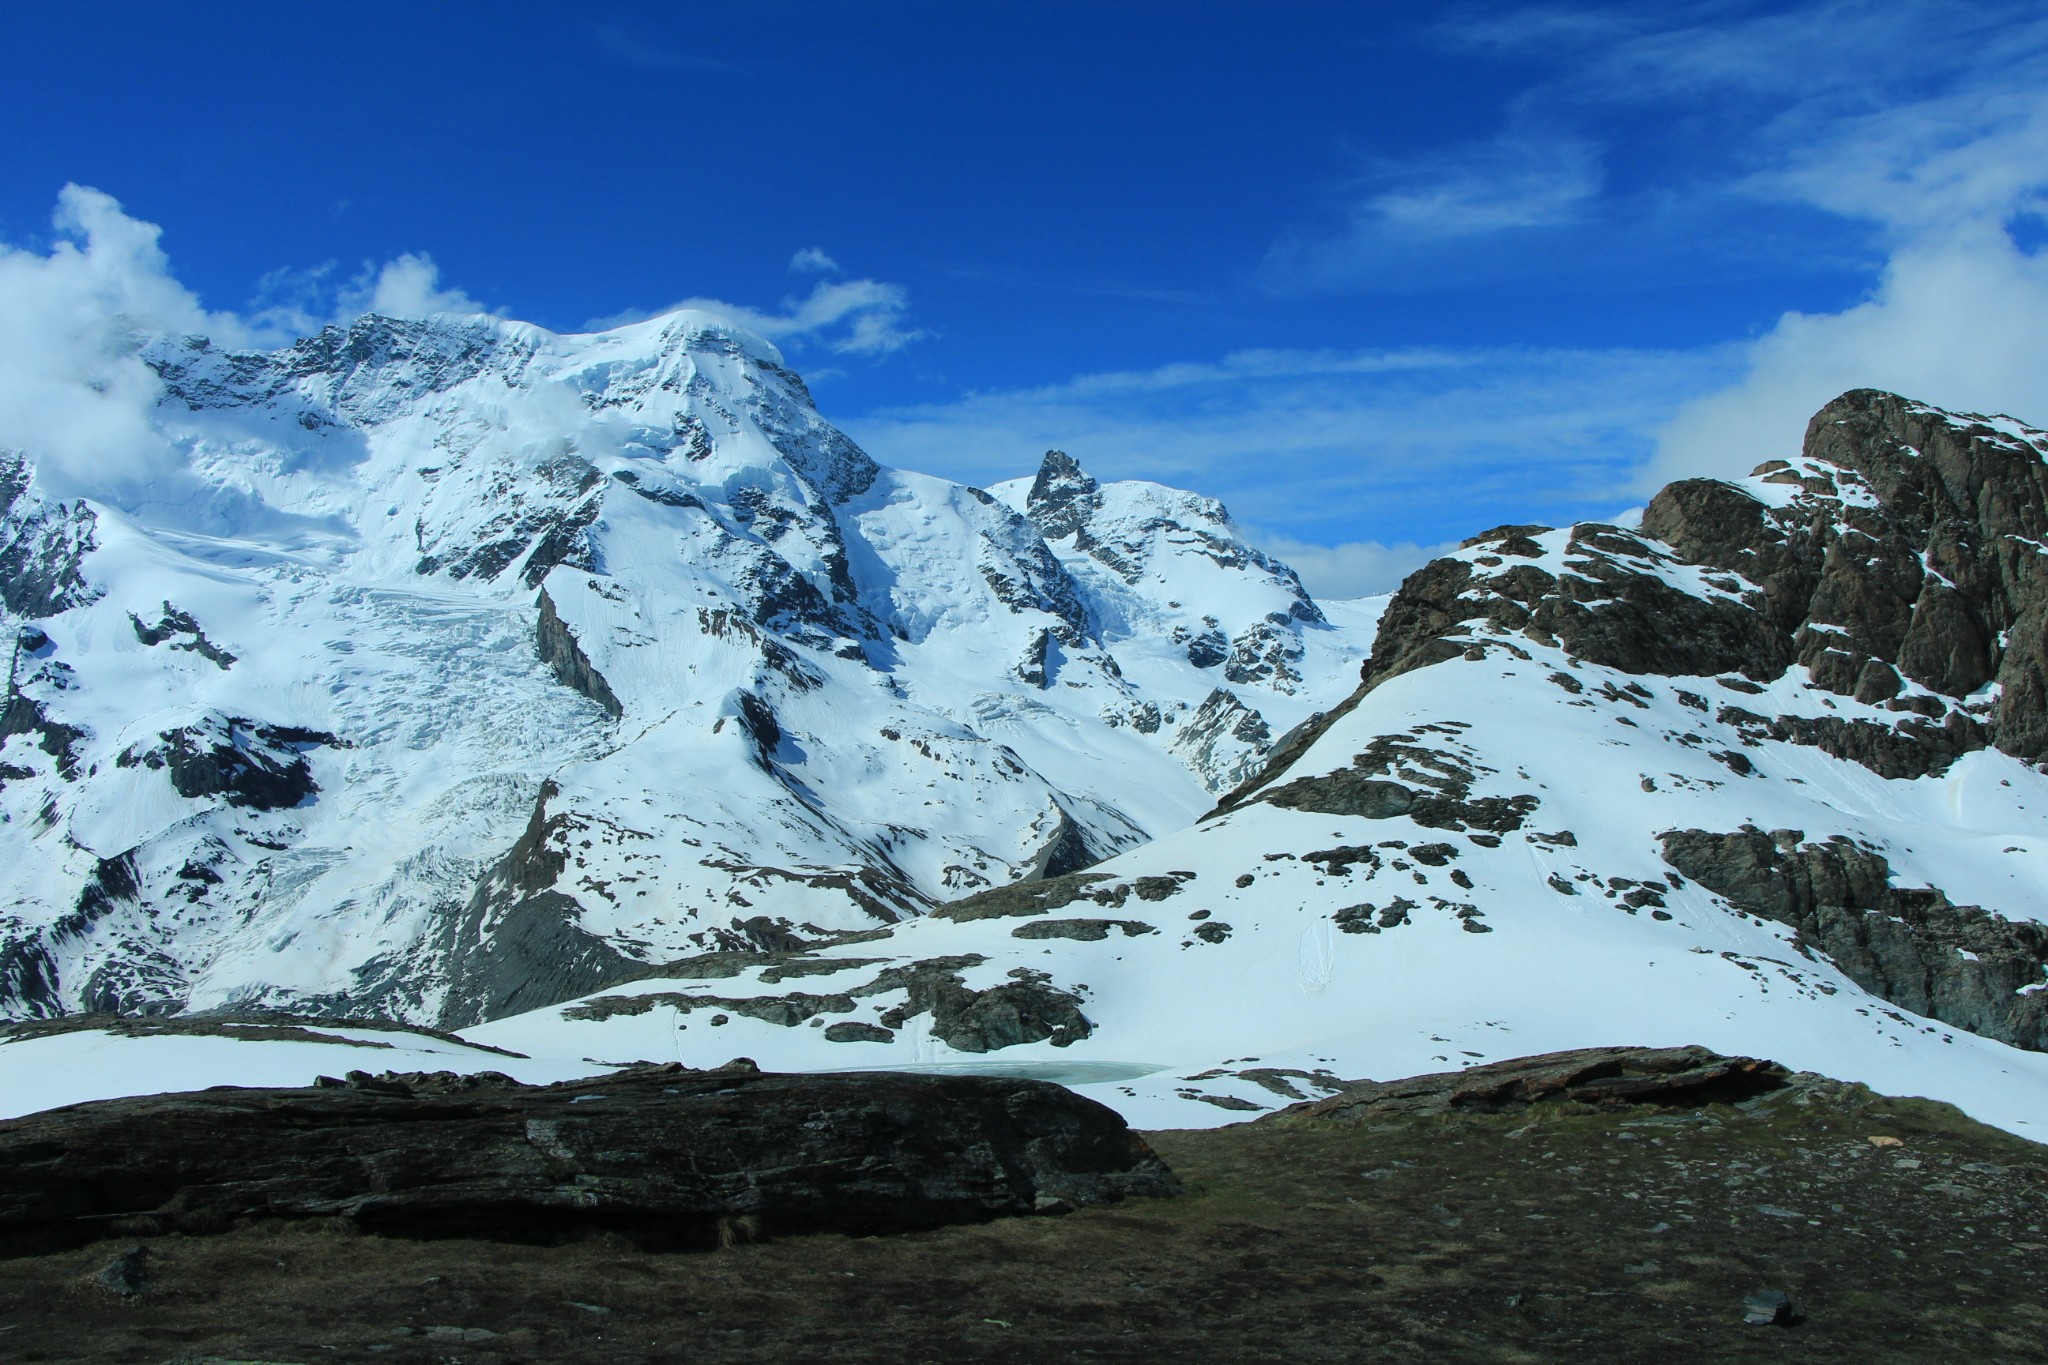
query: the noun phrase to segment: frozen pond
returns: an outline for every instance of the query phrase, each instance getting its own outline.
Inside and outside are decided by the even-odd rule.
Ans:
[[[981,1076],[1042,1080],[1069,1086],[1107,1083],[1129,1080],[1167,1070],[1166,1064],[1106,1061],[1026,1060],[932,1063],[833,1069],[837,1071],[882,1071],[924,1074]]]

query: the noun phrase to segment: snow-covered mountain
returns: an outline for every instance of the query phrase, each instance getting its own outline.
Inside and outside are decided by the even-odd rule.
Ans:
[[[1699,1043],[1944,1099],[2023,1134],[2048,1131],[2048,775],[2048,434],[1857,390],[1815,417],[1802,452],[1741,480],[1674,483],[1629,524],[1498,527],[1412,575],[1390,602],[1316,603],[1209,500],[1146,483],[1099,484],[1063,453],[989,493],[879,466],[821,418],[771,346],[710,317],[683,313],[610,333],[569,338],[485,318],[414,323],[370,317],[275,353],[227,353],[194,338],[143,339],[172,471],[127,500],[56,502],[36,488],[33,451],[0,458],[0,595],[17,638],[0,730],[0,1011],[178,1014],[261,1006],[459,1026],[462,1038],[139,1023],[121,1035],[31,1031],[0,1047],[0,1074],[33,1076],[46,1099],[146,1083],[142,1049],[186,1085],[389,1053],[479,1067],[513,1049],[535,1075],[643,1059],[795,1068],[1005,1066],[1075,1082],[1149,1125],[1229,1121],[1358,1077],[1611,1042]]]
[[[0,587],[14,648],[0,747],[0,1014],[161,1013],[261,1005],[462,1025],[571,997],[653,964],[712,949],[785,949],[896,923],[973,892],[1078,868],[1187,824],[1260,761],[1273,740],[1353,685],[1378,603],[1319,608],[1289,570],[1245,543],[1215,502],[1147,484],[1097,484],[1056,451],[1032,484],[991,493],[878,465],[825,419],[772,345],[707,314],[681,313],[607,333],[571,337],[484,317],[416,322],[369,316],[275,352],[229,352],[198,337],[138,337],[138,353],[161,380],[162,475],[120,499],[58,503],[35,485],[36,451],[0,454]]]
[[[538,1054],[715,1062],[743,1053],[771,1068],[1009,1065],[1078,1082],[1147,1126],[1214,1124],[1321,1091],[1334,1076],[1405,1076],[1453,1065],[1604,1043],[1700,1044],[1946,1100],[2022,1134],[2048,1137],[2048,710],[2048,435],[2006,419],[1944,413],[1883,393],[1853,391],[1815,416],[1799,459],[1769,461],[1744,481],[1681,481],[1653,497],[1636,525],[1502,526],[1411,576],[1383,613],[1363,683],[1201,820],[1082,871],[982,892],[881,932],[808,952],[701,957],[574,1001],[469,1029],[468,1038]],[[1051,465],[1023,501],[1069,564],[1088,554],[1127,586],[1146,584],[1144,538],[1060,519],[1086,481]],[[1106,493],[1087,517],[1157,495]]]

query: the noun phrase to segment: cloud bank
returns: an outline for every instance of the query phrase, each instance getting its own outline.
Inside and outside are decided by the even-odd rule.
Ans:
[[[208,309],[173,274],[156,225],[128,215],[115,197],[74,183],[59,193],[49,242],[42,250],[0,243],[0,447],[24,450],[37,465],[39,486],[59,496],[94,496],[122,505],[165,494],[182,476],[182,463],[152,419],[162,383],[136,352],[150,333],[199,334],[230,347],[269,347],[369,312],[405,317],[490,311],[463,291],[443,287],[431,257],[412,253],[364,270],[338,290],[324,287],[332,267],[265,280],[266,292],[290,296],[245,313]]]
[[[878,357],[896,352],[929,334],[906,324],[907,294],[900,286],[868,279],[820,280],[805,297],[784,299],[780,310],[764,310],[711,298],[695,297],[679,300],[657,309],[634,309],[592,319],[584,324],[584,330],[597,331],[642,321],[686,308],[718,314],[777,343],[817,344],[833,354]],[[836,271],[836,265],[823,253],[812,249],[797,253],[791,270],[814,272]]]

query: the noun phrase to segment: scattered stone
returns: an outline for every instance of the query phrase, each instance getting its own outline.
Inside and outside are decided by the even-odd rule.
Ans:
[[[886,1043],[893,1040],[894,1034],[892,1030],[874,1024],[858,1021],[841,1021],[825,1027],[823,1035],[827,1042],[875,1042]]]
[[[1762,1290],[1746,1296],[1743,1302],[1745,1325],[1789,1325],[1793,1320],[1793,1308],[1789,1296],[1781,1290]]]
[[[121,1254],[96,1274],[95,1282],[110,1292],[123,1297],[139,1296],[149,1291],[151,1285],[146,1264],[150,1254],[148,1247],[138,1245]]]

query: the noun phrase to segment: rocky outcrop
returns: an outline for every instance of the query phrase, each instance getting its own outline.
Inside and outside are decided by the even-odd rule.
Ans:
[[[1346,767],[1324,775],[1301,777],[1260,790],[1255,799],[1281,808],[1374,819],[1406,816],[1422,827],[1455,831],[1478,830],[1495,834],[1517,830],[1541,802],[1532,794],[1474,796],[1471,791],[1480,774],[1474,761],[1439,738],[1432,744],[1429,731],[1453,727],[1424,727],[1405,734],[1376,736]]]
[[[1820,468],[1765,467],[1770,480],[1799,489],[1790,507],[1760,515],[1710,490],[1675,484],[1647,508],[1643,527],[1701,563],[1737,569],[1759,585],[1762,609],[1780,628],[1797,633],[1799,655],[1825,687],[1869,700],[1888,700],[1899,692],[1901,677],[1946,697],[1962,699],[1995,682],[1998,695],[1985,720],[1991,744],[2023,758],[2048,756],[2048,555],[2048,473],[2041,436],[2006,420],[1947,414],[1877,390],[1856,390],[1827,405],[1809,424],[1804,456]]]
[[[623,716],[623,707],[605,678],[592,664],[573,632],[561,618],[548,592],[543,587],[537,601],[536,647],[540,658],[562,683],[598,704],[615,721]]]
[[[146,624],[132,612],[129,618],[138,641],[146,646],[152,647],[169,642],[170,649],[195,653],[226,672],[236,661],[236,656],[218,646],[207,637],[195,618],[165,600],[157,623]]]
[[[1434,561],[1405,580],[1383,617],[1363,681],[1366,689],[1419,667],[1508,647],[1518,635],[1625,673],[1775,679],[1792,665],[1805,666],[1817,687],[1895,712],[1897,721],[1772,717],[1786,742],[1812,744],[1890,777],[1942,772],[1957,755],[1990,745],[2027,760],[2048,757],[2048,510],[2048,438],[2008,420],[1944,413],[1887,393],[1857,389],[1828,404],[1810,423],[1801,460],[1768,462],[1756,472],[1769,499],[1717,479],[1674,482],[1650,499],[1637,531],[1593,523],[1572,527],[1560,557],[1537,542],[1548,528],[1509,525],[1468,540],[1461,555]]]
[[[808,1076],[763,1075],[738,1065],[709,1073],[661,1066],[547,1087],[523,1087],[502,1076],[364,1076],[299,1090],[219,1090],[82,1104],[0,1123],[0,1238],[12,1252],[138,1233],[205,1234],[244,1220],[340,1219],[372,1233],[533,1241],[612,1230],[657,1246],[714,1246],[729,1238],[824,1230],[867,1236],[1030,1213],[1044,1201],[1089,1204],[1179,1192],[1174,1175],[1110,1109],[1046,1082],[891,1074]]]
[[[1282,1126],[1367,1123],[1407,1116],[1459,1113],[1501,1113],[1568,1105],[1611,1110],[1635,1107],[1687,1107],[1740,1102],[1785,1088],[1792,1074],[1773,1061],[1718,1055],[1700,1046],[1667,1048],[1615,1047],[1581,1049],[1476,1065],[1457,1072],[1427,1074],[1389,1082],[1350,1081],[1335,1095],[1293,1105],[1258,1121]]]
[[[1108,856],[1091,845],[1085,828],[1062,807],[1057,807],[1054,832],[1031,858],[1023,880],[1030,881],[1061,877],[1081,871]]]
[[[448,964],[449,984],[439,1016],[441,1027],[458,1028],[572,998],[633,975],[642,965],[580,927],[581,904],[555,887],[568,861],[561,847],[572,820],[566,815],[549,816],[547,805],[559,791],[551,781],[542,785],[526,829],[508,852],[481,879],[460,914],[447,919],[434,951]]]
[[[1212,793],[1226,791],[1237,785],[1263,764],[1272,740],[1272,730],[1263,715],[1230,690],[1217,687],[1179,727],[1169,747]]]
[[[20,451],[0,450],[0,601],[11,615],[32,618],[46,617],[98,598],[100,592],[85,582],[82,561],[96,546],[97,516],[83,501],[65,505],[45,502],[30,489],[35,471]]]
[[[979,1054],[1039,1041],[1062,1048],[1091,1035],[1092,1025],[1080,1009],[1080,996],[1053,985],[1047,974],[1022,967],[1010,970],[1005,981],[978,990],[965,984],[964,972],[988,961],[981,954],[963,954],[894,965],[856,983],[831,982],[830,989],[741,996],[677,991],[595,996],[564,1009],[565,1019],[596,1020],[666,1008],[683,1015],[711,1011],[716,1025],[724,1014],[737,1014],[790,1029],[824,1016],[852,1014],[860,1000],[901,991],[905,999],[877,1015],[877,1026],[850,1020],[841,1037],[886,1041],[913,1018],[925,1017],[930,1036],[961,1052]],[[758,977],[763,984],[777,985],[789,978],[841,975],[876,965],[877,959],[817,958],[798,953],[759,955],[719,953],[636,971],[632,976],[692,979],[731,977],[765,960],[773,963]]]
[[[117,766],[165,771],[175,791],[189,799],[220,797],[231,807],[270,810],[291,809],[319,791],[305,750],[341,743],[335,736],[298,727],[257,723],[241,717],[215,716],[194,724],[159,734],[157,744],[132,746],[117,756]]]
[[[1099,485],[1072,457],[1059,450],[1048,450],[1027,497],[1027,514],[1047,541],[1054,541],[1078,534],[1101,505]]]
[[[1301,679],[1298,667],[1304,652],[1291,618],[1283,613],[1273,613],[1268,618],[1252,624],[1231,641],[1230,650],[1224,662],[1223,675],[1226,681],[1239,685],[1264,683],[1283,693],[1292,693]]]
[[[1682,829],[1662,835],[1663,857],[1671,866],[1741,910],[1792,927],[1802,945],[1825,955],[1858,987],[1908,1010],[2021,1048],[2048,1051],[2048,925],[2002,918],[1976,906],[1956,906],[1941,889],[1892,886],[1889,863],[1881,854],[1840,837],[1808,844],[1799,830],[1762,831],[1748,826],[1731,834]]]

